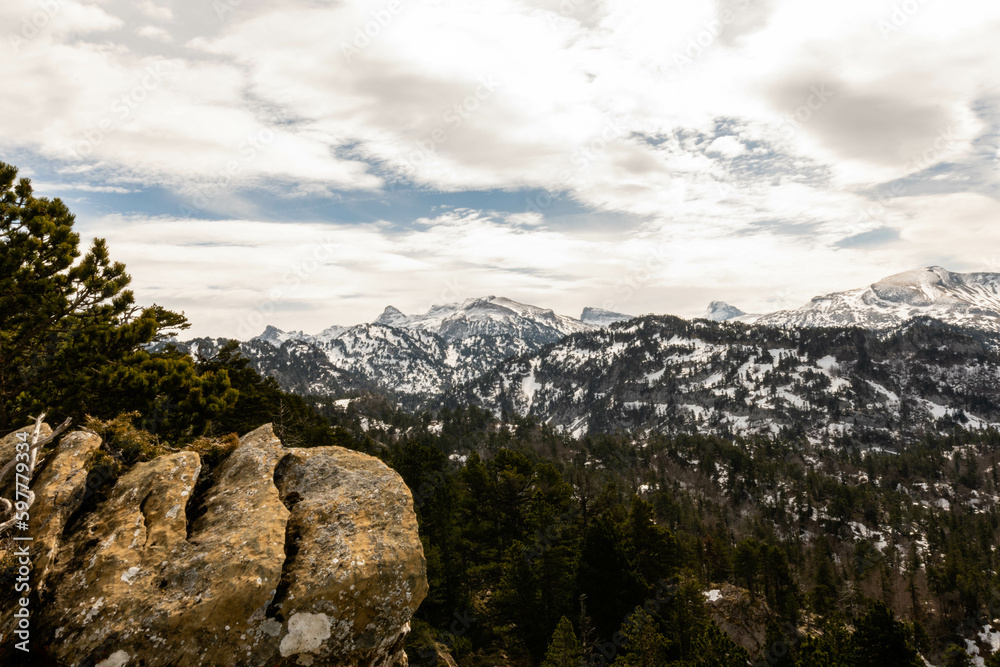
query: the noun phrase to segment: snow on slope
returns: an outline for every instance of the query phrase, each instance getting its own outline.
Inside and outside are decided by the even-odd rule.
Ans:
[[[595,325],[599,327],[606,327],[617,322],[633,319],[633,316],[606,310],[601,308],[585,307],[582,312],[580,319],[583,323],[588,324]]]
[[[713,302],[706,317],[718,321],[734,320],[781,327],[835,327],[856,326],[876,330],[891,329],[914,317],[930,317],[950,324],[992,331],[1000,331],[1000,273],[953,273],[937,265],[892,275],[866,287],[815,297],[807,304],[797,309],[779,311],[759,316],[747,316],[737,309],[720,302]]]
[[[709,305],[702,317],[710,321],[720,322],[723,321],[738,321],[751,323],[760,317],[760,315],[746,313],[740,309],[725,302],[721,301],[712,301]]]
[[[503,297],[490,296],[470,299],[458,304],[433,305],[425,314],[408,316],[391,306],[373,323],[408,329],[420,329],[437,333],[449,339],[462,339],[474,335],[493,335],[510,333],[515,331],[534,338],[546,338],[549,343],[569,334],[593,330],[599,327],[564,315],[557,315],[554,311],[520,303]]]
[[[621,326],[563,340],[531,356],[510,360],[456,394],[456,401],[471,401],[497,414],[504,412],[532,415],[567,432],[587,431],[641,430],[766,434],[801,427],[810,438],[834,437],[845,432],[915,433],[925,426],[948,428],[957,422],[974,429],[1000,424],[1000,359],[991,344],[952,329],[901,327],[884,340],[869,332],[859,339],[855,334],[823,329],[790,330],[762,327],[750,333],[726,324],[687,321],[669,317],[646,317]]]
[[[452,304],[436,305],[423,314],[407,315],[390,305],[373,323],[349,327],[333,326],[316,335],[282,331],[270,326],[256,339],[279,349],[292,344],[307,344],[322,352],[333,366],[403,399],[410,398],[409,404],[439,394],[456,385],[473,380],[508,358],[532,353],[571,334],[599,330],[602,324],[587,322],[501,297],[489,296]],[[628,316],[600,311],[604,319],[620,319]]]

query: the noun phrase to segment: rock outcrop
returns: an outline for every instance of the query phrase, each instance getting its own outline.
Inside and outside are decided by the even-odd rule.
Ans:
[[[33,620],[33,647],[44,646],[51,657],[67,665],[224,666],[333,665],[377,667],[407,664],[403,644],[410,618],[427,593],[425,564],[410,493],[400,477],[377,459],[343,448],[286,449],[267,425],[243,437],[238,448],[202,483],[203,466],[197,452],[182,451],[136,465],[118,480],[101,502],[70,519],[87,493],[81,457],[101,444],[95,435],[76,433],[64,437],[35,481],[39,517],[51,507],[33,548],[34,571],[45,576]]]
[[[759,596],[755,597],[746,589],[724,583],[721,587],[707,593],[707,606],[711,617],[723,632],[752,655],[756,655],[768,648],[765,644],[767,620],[774,616],[768,609],[766,602]]]
[[[0,439],[0,471],[4,470],[7,464],[14,460],[17,444],[20,440],[19,434],[23,433],[25,438],[30,437],[32,430],[31,426],[9,433]],[[15,475],[15,470],[12,468],[0,475],[0,497],[9,499],[14,497]],[[43,423],[40,430],[41,437],[48,436],[51,432],[49,425]]]

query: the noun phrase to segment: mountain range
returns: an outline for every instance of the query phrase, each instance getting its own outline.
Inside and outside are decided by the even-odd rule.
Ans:
[[[901,435],[917,435],[924,426],[947,429],[957,424],[976,429],[1000,423],[1000,335],[974,330],[964,330],[927,319],[912,321],[882,334],[855,328],[782,328],[724,322],[690,321],[668,316],[648,316],[581,336],[569,337],[534,354],[507,361],[450,397],[450,404],[475,404],[497,414],[530,415],[576,437],[589,433],[630,432],[706,432],[730,435],[778,434],[809,437],[813,441],[830,440],[849,433],[875,443]]]
[[[817,297],[798,309],[751,315],[722,302],[712,302],[704,318],[690,321],[668,316],[635,317],[587,307],[578,319],[495,295],[432,307],[423,314],[407,315],[390,305],[373,323],[330,327],[315,335],[267,327],[262,334],[241,344],[242,352],[260,372],[274,377],[284,389],[302,394],[339,397],[358,391],[385,394],[410,411],[431,408],[444,402],[473,402],[495,413],[531,415],[574,434],[620,429],[698,430],[725,433],[774,433],[792,428],[813,437],[835,436],[847,431],[875,434],[939,421],[977,426],[1000,423],[998,404],[1000,378],[1000,273],[953,273],[935,266],[890,276],[866,287]],[[200,339],[180,344],[191,351],[210,355],[224,340]]]
[[[704,317],[714,321],[735,321],[782,327],[836,327],[855,326],[876,330],[892,329],[915,317],[929,317],[954,325],[1000,332],[1000,273],[953,273],[937,265],[888,276],[866,287],[816,297],[800,308],[764,314],[748,314],[724,302],[712,302]]]
[[[286,332],[269,325],[260,335],[242,344],[241,349],[258,371],[276,378],[283,388],[297,393],[336,396],[347,391],[375,391],[388,395],[410,410],[422,407],[456,386],[471,382],[509,358],[530,354],[571,335],[596,331],[610,323],[631,319],[631,316],[595,308],[586,308],[579,319],[501,297],[490,296],[457,303],[433,306],[424,314],[406,315],[391,305],[371,323],[330,327],[313,336],[299,331]],[[225,340],[201,338],[180,344],[190,350],[211,355]]]

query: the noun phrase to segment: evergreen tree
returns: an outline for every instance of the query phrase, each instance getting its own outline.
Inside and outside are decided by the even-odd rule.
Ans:
[[[969,655],[965,649],[955,644],[950,644],[945,650],[942,656],[942,663],[943,667],[972,667],[973,663]]]
[[[654,587],[658,581],[671,575],[674,571],[679,548],[676,540],[669,531],[656,523],[652,505],[637,495],[632,499],[627,529],[634,550],[637,573],[642,577],[648,587]]]
[[[637,608],[622,625],[621,633],[624,638],[624,652],[616,658],[612,664],[616,667],[660,667],[667,663],[669,642],[657,626],[656,620],[641,608]]]
[[[591,522],[584,536],[578,573],[578,584],[580,591],[586,594],[598,635],[606,638],[612,635],[628,612],[642,601],[645,587],[639,575],[634,571],[622,527],[609,510]]]
[[[581,667],[583,658],[581,647],[574,632],[572,624],[564,615],[557,626],[541,667]]]
[[[840,623],[829,621],[822,627],[822,633],[816,636],[807,636],[798,646],[795,652],[795,667],[851,667],[851,637],[846,628]]]
[[[729,636],[722,632],[714,622],[709,622],[705,630],[698,655],[695,658],[695,664],[699,667],[746,667],[750,662],[750,657],[747,651],[734,642]]]
[[[857,621],[856,628],[851,641],[854,667],[919,667],[923,664],[913,646],[905,624],[896,620],[893,612],[883,602],[875,602],[870,605],[868,612]]]
[[[772,620],[768,620],[766,627],[766,632],[764,650],[764,657],[770,667],[796,667],[793,653],[794,638],[786,637],[776,623]]]
[[[184,317],[155,305],[145,308],[136,307],[124,264],[111,261],[105,241],[97,238],[89,250],[81,255],[79,235],[73,231],[74,217],[60,199],[35,198],[29,179],[17,179],[17,169],[0,161],[0,430],[22,422],[29,414],[44,409],[81,418],[85,414],[109,419],[121,412],[140,411],[155,430],[177,433],[201,433],[210,421],[232,407],[236,398],[225,373],[198,374],[190,357],[174,352],[151,354],[145,347],[188,326]]]
[[[355,449],[364,449],[345,428],[334,427],[300,396],[284,392],[274,378],[261,376],[240,352],[238,341],[230,340],[211,357],[199,356],[196,366],[199,373],[206,376],[226,374],[233,389],[238,390],[238,397],[232,410],[226,411],[213,420],[212,429],[216,434],[233,433],[244,434],[266,423],[272,423],[276,433],[285,445],[291,447],[338,446]]]

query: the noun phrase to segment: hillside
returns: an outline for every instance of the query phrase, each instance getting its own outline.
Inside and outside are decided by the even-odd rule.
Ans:
[[[537,353],[506,362],[484,378],[453,394],[453,401],[469,400],[495,413],[531,415],[575,435],[624,429],[645,432],[708,432],[726,434],[804,433],[815,439],[834,437],[845,432],[865,433],[874,440],[894,434],[914,435],[925,428],[947,428],[958,423],[975,429],[1000,422],[1000,358],[995,335],[944,326],[932,321],[907,324],[882,336],[856,329],[789,330],[732,323],[692,322],[670,317],[646,317],[596,332],[570,337]]]

